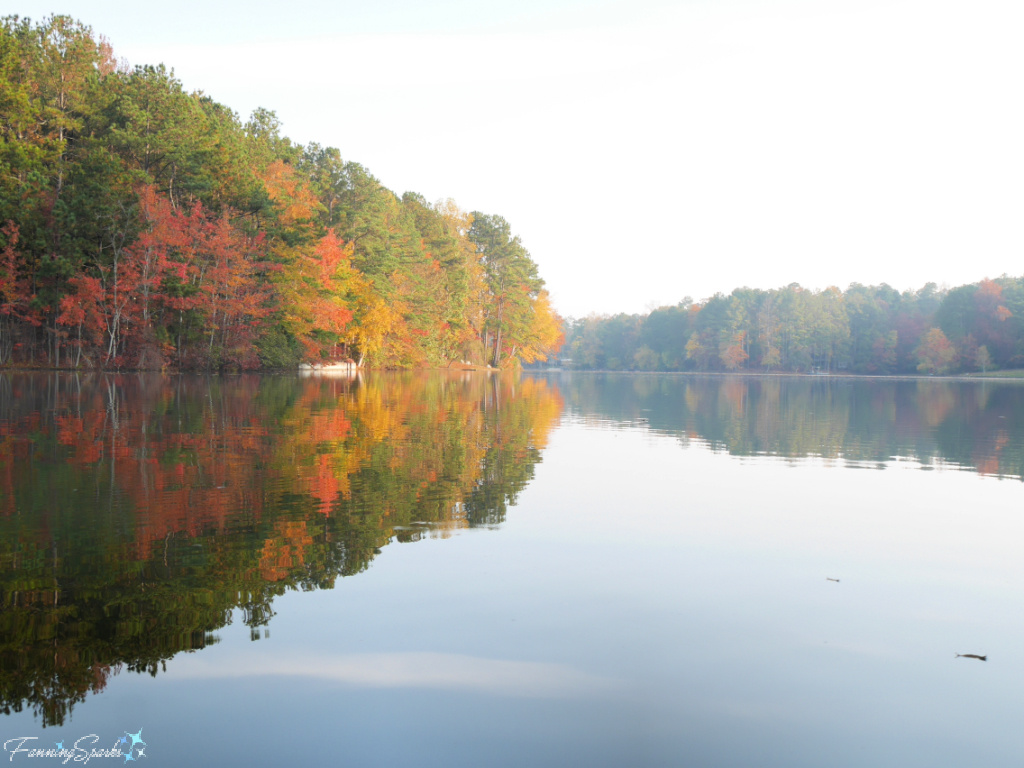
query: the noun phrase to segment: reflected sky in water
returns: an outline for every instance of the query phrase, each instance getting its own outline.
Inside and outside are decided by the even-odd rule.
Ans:
[[[474,384],[456,394],[433,384],[366,382],[317,405],[356,426],[372,422],[396,440],[379,463],[345,467],[353,494],[338,496],[305,550],[306,583],[277,577],[300,566],[295,556],[266,565],[266,546],[323,516],[322,488],[300,479],[284,490],[285,470],[248,478],[264,515],[236,552],[230,530],[183,539],[161,575],[159,547],[129,548],[116,583],[126,592],[139,586],[123,572],[135,570],[195,604],[197,587],[218,600],[218,579],[289,586],[269,593],[270,620],[250,625],[236,599],[227,625],[209,627],[218,642],[167,654],[154,675],[121,670],[77,705],[66,723],[45,728],[29,711],[0,718],[0,736],[33,735],[44,741],[146,728],[147,758],[166,764],[275,765],[299,761],[348,765],[1015,766],[1024,746],[1015,723],[1024,631],[1023,485],[1012,473],[1019,388],[994,389],[981,408],[974,392],[938,390],[938,404],[917,402],[900,390],[869,393],[905,427],[850,421],[862,398],[831,397],[833,413],[821,414],[822,391],[795,389],[777,393],[831,426],[799,439],[820,451],[744,454],[739,448],[756,437],[792,447],[798,437],[765,430],[761,394],[743,393],[743,411],[726,407],[737,399],[710,378],[694,389],[658,381],[656,398],[677,408],[678,424],[665,423],[650,394],[629,396],[584,377],[513,391]],[[476,418],[493,446],[508,445],[514,463],[533,456],[528,483],[502,486],[509,471],[494,453],[485,473],[472,469],[486,452],[446,465],[448,475],[468,478],[443,497],[455,511],[472,493],[515,495],[502,514],[469,526],[430,521],[401,506],[402,489],[381,484],[385,468],[419,489],[434,459],[418,455],[416,431],[396,432],[425,412],[419,432],[431,442]],[[351,574],[322,555],[328,535],[352,548],[365,541],[371,556]],[[275,423],[303,422],[303,385],[295,384]],[[18,490],[20,523],[3,535],[36,542],[25,493]],[[192,566],[187,542],[224,553],[217,570]],[[371,499],[388,487],[393,511],[377,518],[357,494],[361,487]],[[384,403],[391,420],[367,416],[357,403]],[[271,430],[271,455],[280,455],[288,430]],[[977,460],[993,450],[998,471],[982,474]],[[949,450],[952,423],[966,424],[961,445]],[[798,414],[778,412],[780,426],[806,423]],[[443,534],[397,541],[414,528]],[[988,655],[986,662],[954,657],[958,652]],[[523,435],[542,433],[534,454]],[[866,434],[877,434],[886,447],[865,445]],[[51,485],[68,473],[54,461]],[[331,567],[344,576],[326,585]],[[391,530],[389,515],[406,520]]]

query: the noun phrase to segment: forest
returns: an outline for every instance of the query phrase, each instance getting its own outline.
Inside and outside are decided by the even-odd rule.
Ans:
[[[531,256],[503,217],[461,210],[451,199],[432,203],[411,191],[397,197],[357,162],[345,161],[336,148],[291,142],[273,111],[258,108],[247,121],[203,92],[188,93],[165,65],[132,67],[117,59],[108,40],[65,15],[36,22],[10,15],[0,20],[0,366],[174,370],[235,370],[294,367],[300,363],[344,359],[378,367],[447,366],[456,362],[509,368],[543,358],[560,344],[562,328]]]
[[[567,321],[565,345],[561,353],[563,366],[584,369],[666,371],[846,372],[864,374],[941,374],[1024,367],[1024,278],[999,277],[946,290],[930,282],[919,290],[900,292],[885,284],[875,286],[851,285],[845,292],[833,287],[816,292],[794,284],[770,291],[742,288],[697,303],[687,297],[676,306],[662,307],[644,315],[595,316]]]

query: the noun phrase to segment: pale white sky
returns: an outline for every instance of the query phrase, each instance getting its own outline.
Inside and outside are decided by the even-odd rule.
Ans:
[[[203,90],[244,117],[259,105],[276,111],[291,139],[337,146],[345,159],[359,161],[394,192],[413,191],[507,218],[537,262],[561,314],[638,312],[744,285],[769,289],[796,281],[808,287],[886,282],[903,290],[931,281],[955,285],[1024,269],[1024,5],[1017,0],[521,0],[486,3],[446,0],[248,2],[244,5],[184,0],[171,7],[121,0],[14,1],[8,12],[39,19],[54,11],[72,15],[109,37],[117,54],[136,64],[165,62],[190,90]]]

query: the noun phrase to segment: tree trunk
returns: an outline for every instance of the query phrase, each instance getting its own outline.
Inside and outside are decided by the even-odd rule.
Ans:
[[[502,335],[501,330],[499,326],[495,339],[494,351],[492,357],[492,367],[499,368],[501,349],[501,339]]]

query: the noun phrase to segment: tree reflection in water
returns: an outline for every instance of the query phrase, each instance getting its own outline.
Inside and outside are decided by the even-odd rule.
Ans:
[[[0,704],[6,714],[29,707],[44,725],[61,725],[86,695],[104,690],[110,677],[122,671],[157,674],[175,654],[210,645],[238,608],[254,640],[273,615],[273,599],[288,590],[330,589],[338,577],[359,573],[389,541],[448,535],[455,528],[501,524],[509,506],[531,479],[547,437],[564,407],[557,388],[541,380],[477,374],[446,375],[409,373],[345,379],[299,379],[284,376],[170,377],[147,375],[3,374],[0,378]]]
[[[576,418],[639,424],[658,432],[677,436],[685,444],[696,442],[738,456],[773,456],[797,459],[813,457],[881,468],[896,458],[913,460],[921,464],[946,463],[987,475],[1024,478],[1024,383],[1011,381],[965,381],[921,379],[875,379],[850,377],[706,376],[587,374],[555,378],[570,411]]]

